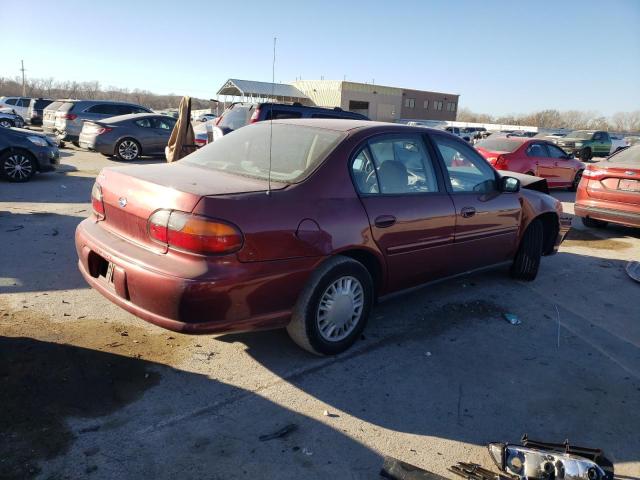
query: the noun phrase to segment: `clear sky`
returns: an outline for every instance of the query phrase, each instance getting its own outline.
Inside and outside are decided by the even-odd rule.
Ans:
[[[461,94],[461,107],[492,114],[523,113],[544,108],[593,110],[605,115],[640,109],[640,0],[572,1],[455,0],[451,1],[345,1],[296,1],[130,0],[30,0],[4,0],[2,8],[2,47],[0,51],[0,76],[19,76],[20,60],[24,59],[28,77],[53,77],[57,80],[99,80],[100,84],[211,98],[227,78],[271,81],[272,37],[277,36],[276,81],[288,82],[296,79],[343,79],[412,88]]]

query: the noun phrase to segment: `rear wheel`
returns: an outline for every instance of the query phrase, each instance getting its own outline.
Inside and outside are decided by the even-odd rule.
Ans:
[[[121,140],[116,144],[115,153],[118,158],[126,161],[130,161],[138,159],[141,154],[141,148],[138,142],[130,138],[125,139]]]
[[[36,163],[34,158],[30,153],[22,151],[15,151],[13,152],[7,152],[0,157],[0,174],[5,178],[11,182],[26,182],[36,173]]]
[[[528,226],[521,241],[519,248],[510,270],[511,276],[516,279],[528,281],[532,281],[536,278],[538,271],[542,254],[544,235],[543,223],[538,219],[534,219]]]
[[[592,159],[593,156],[591,148],[587,147],[585,147],[579,151],[579,156],[580,160],[584,161],[588,161]]]
[[[291,321],[287,327],[290,337],[302,348],[317,355],[335,355],[348,349],[358,339],[366,324],[373,301],[373,281],[367,269],[360,263],[348,257],[336,256],[323,263],[313,274],[295,305]]]
[[[576,173],[576,174],[572,183],[568,190],[573,192],[577,190],[579,184],[582,177],[583,171],[581,170]]]
[[[600,220],[589,218],[591,217],[581,217],[581,220],[584,226],[591,228],[606,228],[608,224],[608,222]]]

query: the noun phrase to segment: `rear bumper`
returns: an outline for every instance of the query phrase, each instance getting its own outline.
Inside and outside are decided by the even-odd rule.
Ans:
[[[83,134],[80,134],[79,139],[79,144],[81,148],[85,149],[99,152],[104,154],[113,155],[115,150],[114,142],[106,142],[101,139],[100,136]]]
[[[603,206],[593,205],[582,203],[575,203],[574,208],[575,214],[580,217],[587,217],[602,221],[640,228],[640,207],[635,211],[624,210],[611,208],[607,208]]]
[[[39,147],[36,149],[32,149],[32,152],[35,156],[37,160],[38,164],[38,171],[42,172],[53,171],[59,163],[59,151],[57,147],[50,147]]]
[[[183,255],[157,254],[113,235],[90,218],[80,223],[76,231],[76,247],[79,258],[79,268],[88,284],[109,300],[137,317],[164,328],[185,333],[214,333],[266,329],[283,327],[288,323],[293,306],[310,273],[321,259],[316,258],[296,259],[273,262],[242,263],[229,257],[217,263],[203,258],[194,259],[194,265],[186,264],[189,260]],[[101,275],[97,262],[112,263],[111,274]]]

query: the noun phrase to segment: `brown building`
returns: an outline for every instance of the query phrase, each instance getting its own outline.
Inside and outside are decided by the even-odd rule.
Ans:
[[[302,80],[291,83],[294,87],[308,97],[315,105],[332,108],[336,107],[364,114],[373,120],[386,121],[392,122],[402,120],[456,120],[459,95],[453,94],[424,91],[345,81],[321,80]]]

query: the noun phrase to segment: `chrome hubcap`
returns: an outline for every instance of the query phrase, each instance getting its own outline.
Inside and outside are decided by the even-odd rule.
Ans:
[[[124,140],[126,141],[121,142],[118,148],[118,152],[121,158],[127,160],[131,160],[137,157],[139,152],[137,144],[135,142],[128,140]]]
[[[31,160],[25,156],[20,154],[13,154],[6,159],[4,163],[4,171],[7,176],[13,179],[22,180],[30,177],[33,172],[33,166]]]
[[[355,329],[362,315],[364,303],[364,293],[363,288],[359,280],[351,276],[344,276],[333,282],[325,291],[320,300],[316,317],[317,325],[321,336],[327,341],[334,342],[344,339]]]

